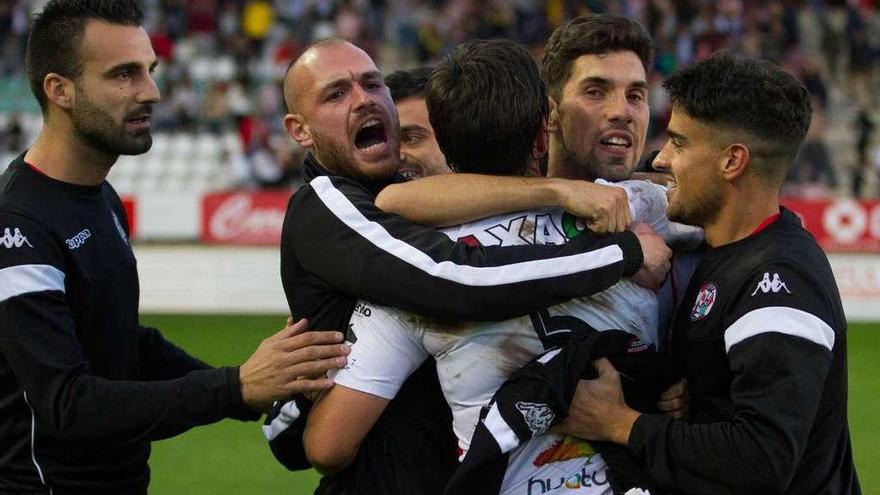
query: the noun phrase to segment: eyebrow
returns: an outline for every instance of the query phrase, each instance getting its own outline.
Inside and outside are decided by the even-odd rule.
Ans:
[[[104,75],[111,75],[124,70],[136,70],[140,68],[140,64],[136,62],[126,62],[112,67],[106,71],[105,71]],[[154,60],[150,65],[149,70],[152,71],[158,64],[158,60]]]
[[[352,77],[339,77],[339,78],[332,80],[322,87],[321,92],[323,92],[329,89],[344,85],[350,83]],[[381,72],[377,71],[370,71],[359,75],[357,79],[359,81],[367,80],[382,79]]]
[[[426,127],[416,124],[409,124],[401,126],[400,131],[401,133],[410,131],[425,130],[426,132],[427,128]]]
[[[614,84],[612,80],[604,77],[596,76],[592,76],[584,78],[580,81],[580,85],[583,86],[590,84],[598,84],[606,86],[611,86]],[[649,87],[647,81],[643,80],[638,80],[627,85],[630,87],[634,87],[647,90]]]

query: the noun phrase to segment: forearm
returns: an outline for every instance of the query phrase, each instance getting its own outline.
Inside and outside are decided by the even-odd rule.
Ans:
[[[41,428],[64,440],[115,443],[160,439],[177,434],[197,425],[212,423],[228,416],[250,419],[257,419],[242,403],[237,368],[197,370],[175,379],[148,382],[105,378],[92,374],[91,366],[82,353],[73,328],[67,326],[71,320],[62,296],[52,293],[29,295],[3,303],[0,313],[0,332],[7,336],[0,344],[8,365],[23,390]]]
[[[148,381],[157,380],[167,380],[177,378],[185,375],[191,371],[209,369],[211,366],[190,355],[183,350],[167,340],[163,336],[157,329],[148,327],[139,326],[139,379]]]
[[[424,315],[447,318],[494,320],[516,316],[572,298],[599,292],[637,271],[643,260],[639,240],[630,232],[600,237],[585,232],[562,246],[473,247],[454,242],[435,230],[415,225],[378,210],[368,196],[342,183],[342,187],[331,181],[316,179],[309,187],[298,192],[289,210],[282,239],[282,256],[294,251],[300,265],[347,294]]]
[[[730,419],[701,424],[673,420],[667,416],[644,415],[634,424],[628,445],[645,463],[651,476],[665,487],[689,487],[697,493],[781,493],[793,477],[798,461],[805,451],[822,386],[829,364],[829,356],[820,347],[779,334],[767,334],[738,345],[730,359],[736,375],[731,388],[731,395],[735,412]]]
[[[562,207],[562,180],[532,177],[513,177],[467,174],[445,174],[425,178],[415,181],[387,186],[377,197],[375,203],[381,210],[399,215],[414,223],[436,227],[455,225],[500,214],[541,207]]]

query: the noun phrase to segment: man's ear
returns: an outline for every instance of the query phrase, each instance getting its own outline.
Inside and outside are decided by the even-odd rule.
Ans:
[[[720,171],[723,178],[730,182],[742,176],[746,171],[750,165],[750,152],[748,147],[742,143],[732,143],[725,148],[722,154],[722,158],[720,166]]]
[[[547,120],[546,128],[547,132],[551,133],[555,133],[559,130],[558,115],[558,105],[553,97],[548,97],[549,103],[549,112]]]
[[[547,126],[547,117],[542,117],[537,133],[534,139],[532,154],[532,159],[539,160],[548,152],[549,146],[549,140]]]
[[[64,109],[70,109],[74,106],[76,94],[74,82],[68,78],[55,73],[48,73],[43,80],[43,90],[48,100],[52,103]]]
[[[303,118],[300,114],[286,114],[283,121],[288,134],[298,143],[305,148],[311,148],[314,143],[310,130],[310,128],[305,122]]]

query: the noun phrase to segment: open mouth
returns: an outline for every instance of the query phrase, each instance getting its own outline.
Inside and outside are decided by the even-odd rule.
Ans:
[[[379,120],[374,118],[363,123],[355,135],[354,143],[356,148],[361,151],[368,152],[374,152],[379,151],[383,148],[387,141],[387,136],[385,130],[385,125]]]
[[[127,119],[126,122],[139,126],[149,125],[151,118],[151,114],[142,115],[137,117]]]
[[[627,151],[632,148],[633,144],[632,139],[626,136],[618,135],[614,135],[601,140],[600,142],[602,145],[614,150],[623,151]]]

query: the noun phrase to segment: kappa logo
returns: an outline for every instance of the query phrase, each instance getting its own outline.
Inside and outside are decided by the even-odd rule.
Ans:
[[[18,248],[24,245],[33,248],[33,246],[24,235],[20,232],[19,228],[4,228],[2,237],[0,237],[0,244],[8,249],[13,248]]]
[[[785,292],[791,294],[785,283],[780,278],[779,273],[773,273],[773,277],[771,281],[769,272],[765,272],[762,279],[758,284],[755,290],[751,295],[752,296],[756,295],[760,291],[766,294],[771,292],[775,294],[781,290],[785,290]]]
[[[549,429],[555,417],[555,415],[547,404],[524,402],[517,402],[515,405],[516,409],[522,414],[527,425],[534,435],[538,435],[543,433]]]
[[[70,250],[74,250],[78,248],[84,244],[91,236],[90,230],[86,228],[81,231],[71,238],[65,241],[67,245]]]

